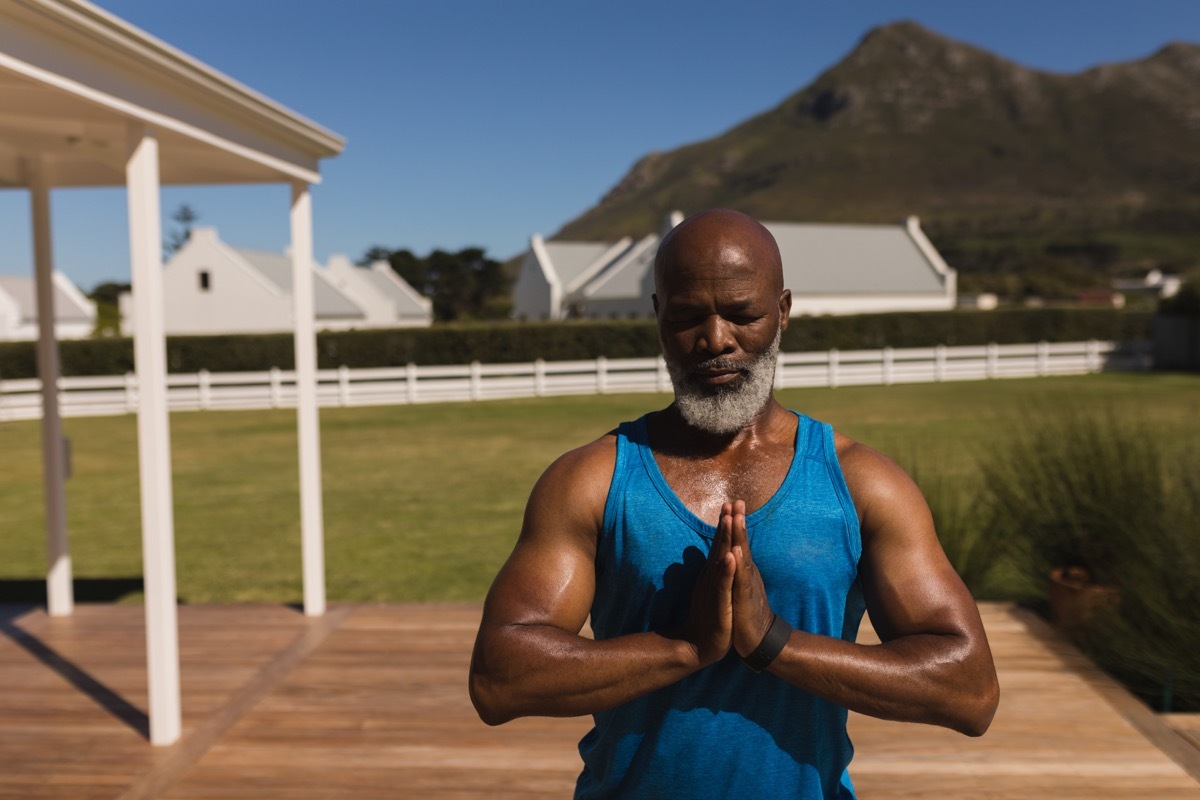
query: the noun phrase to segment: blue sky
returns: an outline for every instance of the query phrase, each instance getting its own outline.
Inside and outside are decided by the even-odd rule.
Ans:
[[[642,154],[712,137],[775,105],[842,59],[872,27],[905,18],[1033,68],[1072,73],[1101,63],[1144,58],[1169,41],[1200,42],[1200,0],[1008,0],[1001,2],[861,0],[728,3],[630,0],[199,0],[98,0],[105,9],[348,139],[343,155],[322,163],[323,183],[314,189],[316,258],[342,252],[357,260],[372,244],[426,252],[477,245],[502,260],[525,249],[530,233],[549,234],[596,203]],[[53,191],[55,264],[86,290],[105,280],[128,281],[128,239],[123,189],[62,190]],[[186,202],[232,245],[282,251],[287,242],[288,189],[280,187],[169,187],[162,192],[164,217]],[[32,274],[27,195],[24,191],[0,191],[0,274]]]

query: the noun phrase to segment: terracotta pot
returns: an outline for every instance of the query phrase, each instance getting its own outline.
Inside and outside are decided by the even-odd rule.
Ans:
[[[1083,625],[1096,614],[1114,608],[1118,600],[1118,593],[1116,587],[1092,583],[1087,570],[1080,567],[1065,567],[1052,570],[1050,575],[1048,597],[1049,610],[1053,622],[1063,628],[1076,628]]]

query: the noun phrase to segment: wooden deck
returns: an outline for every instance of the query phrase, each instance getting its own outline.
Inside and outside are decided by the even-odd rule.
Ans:
[[[497,729],[486,728],[475,716],[466,693],[466,671],[480,607],[411,605],[333,607],[323,618],[307,619],[291,608],[276,606],[183,606],[179,609],[184,725],[182,741],[165,749],[148,745],[142,608],[137,606],[84,605],[70,618],[50,618],[40,609],[0,607],[0,799],[249,798],[509,798],[570,797],[579,764],[574,744],[589,726],[587,720],[520,720]],[[858,750],[851,771],[862,798],[1200,798],[1200,752],[1185,738],[1195,720],[1178,717],[1175,731],[1097,671],[1030,613],[1006,605],[983,604],[982,609],[1000,673],[1003,699],[992,730],[974,740],[929,726],[902,725],[852,715],[851,734]]]

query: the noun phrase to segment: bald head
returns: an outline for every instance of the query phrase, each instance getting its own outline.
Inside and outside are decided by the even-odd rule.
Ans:
[[[718,280],[730,270],[750,270],[765,290],[779,294],[783,289],[782,265],[778,247],[771,233],[756,220],[740,212],[727,209],[713,209],[700,212],[686,219],[669,232],[660,244],[655,261],[655,291],[661,297],[665,287],[679,279]]]

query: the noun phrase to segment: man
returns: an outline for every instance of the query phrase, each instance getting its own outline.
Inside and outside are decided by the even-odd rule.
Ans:
[[[529,499],[520,538],[488,595],[472,661],[470,690],[479,715],[491,725],[524,715],[595,715],[595,727],[578,745],[584,764],[575,797],[853,798],[847,767],[852,751],[845,729],[847,709],[889,719],[939,724],[975,736],[987,730],[999,699],[995,671],[975,603],[940,549],[927,505],[911,478],[884,456],[778,404],[771,394],[776,357],[791,305],[775,240],[763,226],[736,211],[714,210],[691,216],[664,238],[655,260],[655,315],[676,401],[558,459],[540,478]],[[871,647],[854,643],[864,607],[883,643]],[[590,614],[594,640],[580,634]]]

